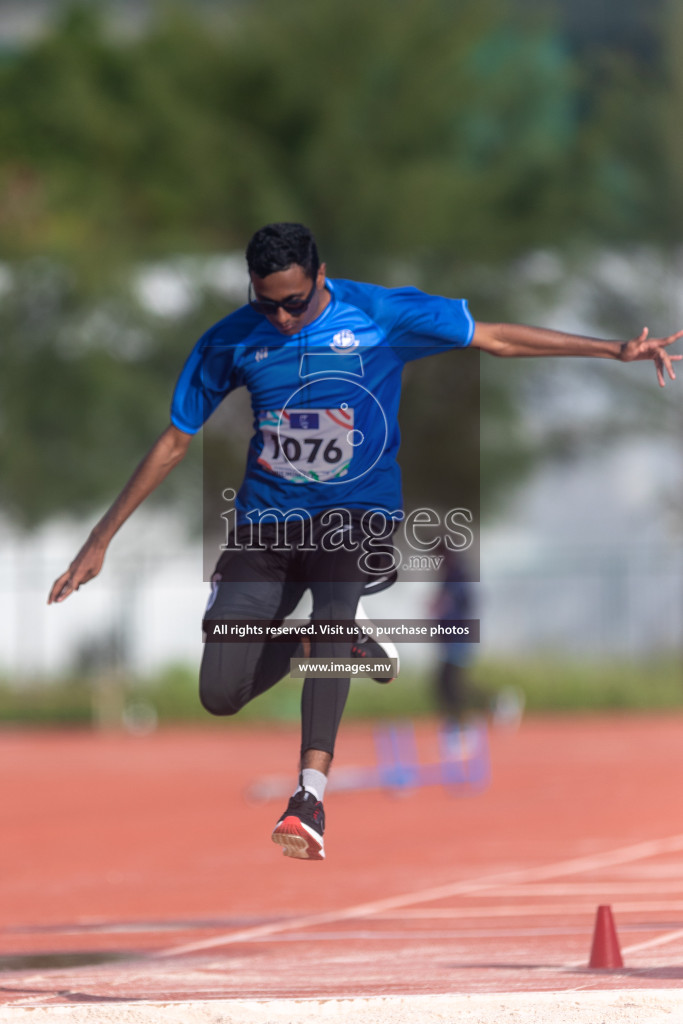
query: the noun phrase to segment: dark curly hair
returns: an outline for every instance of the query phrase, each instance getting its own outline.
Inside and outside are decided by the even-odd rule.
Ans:
[[[269,224],[258,230],[251,239],[246,250],[246,257],[249,271],[262,278],[276,272],[284,270],[295,264],[301,266],[309,277],[314,280],[317,274],[320,263],[316,242],[312,232],[302,224],[285,222]]]

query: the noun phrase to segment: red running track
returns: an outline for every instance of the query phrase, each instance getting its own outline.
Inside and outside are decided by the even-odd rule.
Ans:
[[[683,715],[637,717],[574,717],[526,720],[519,731],[491,733],[492,784],[481,794],[460,797],[434,786],[398,796],[372,791],[329,794],[326,862],[288,860],[268,838],[281,804],[247,805],[242,794],[255,777],[294,769],[298,737],[295,729],[214,728],[162,730],[148,737],[82,732],[6,731],[0,734],[2,842],[0,850],[0,1003],[23,1007],[115,1000],[315,997],[391,994],[513,992],[681,987],[683,976]],[[595,910],[603,902],[612,906],[626,965],[617,972],[587,970]],[[371,765],[374,759],[371,726],[345,726],[338,751],[338,765]],[[417,726],[424,757],[435,757],[436,724]]]

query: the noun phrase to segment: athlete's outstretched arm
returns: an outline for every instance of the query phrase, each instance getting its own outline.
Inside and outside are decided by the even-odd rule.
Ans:
[[[546,329],[506,323],[499,324],[476,322],[472,345],[494,355],[506,357],[537,356],[583,356],[614,359],[626,362],[642,360],[654,361],[659,386],[665,386],[665,370],[671,380],[676,379],[672,362],[680,360],[683,356],[670,354],[666,349],[683,335],[683,329],[664,338],[648,338],[648,328],[644,328],[639,337],[625,342],[600,340]]]
[[[113,504],[95,526],[66,572],[55,581],[49,595],[48,604],[63,601],[82,584],[88,582],[100,572],[108,545],[116,532],[137,507],[142,503],[184,457],[193,435],[184,433],[171,424],[158,439],[141,462]]]

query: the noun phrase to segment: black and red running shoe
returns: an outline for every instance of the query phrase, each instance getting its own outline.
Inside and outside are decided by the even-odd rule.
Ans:
[[[305,790],[300,790],[290,799],[286,810],[276,825],[271,836],[273,842],[282,846],[284,855],[294,858],[309,860],[321,860],[325,858],[323,837],[325,821],[323,805],[313,794]]]

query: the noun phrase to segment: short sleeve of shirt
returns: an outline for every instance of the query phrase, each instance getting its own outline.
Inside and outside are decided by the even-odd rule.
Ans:
[[[386,334],[388,342],[402,361],[406,362],[451,349],[469,346],[474,332],[474,322],[465,299],[453,299],[429,294],[413,287],[391,289],[345,280],[336,280],[331,283],[335,294],[342,300],[353,304],[364,310]]]
[[[195,345],[182,370],[175,387],[171,407],[171,423],[183,432],[193,434],[199,431],[205,422],[225,397],[241,383],[236,356],[239,348],[225,340],[223,327],[227,321],[221,321],[204,334]]]

